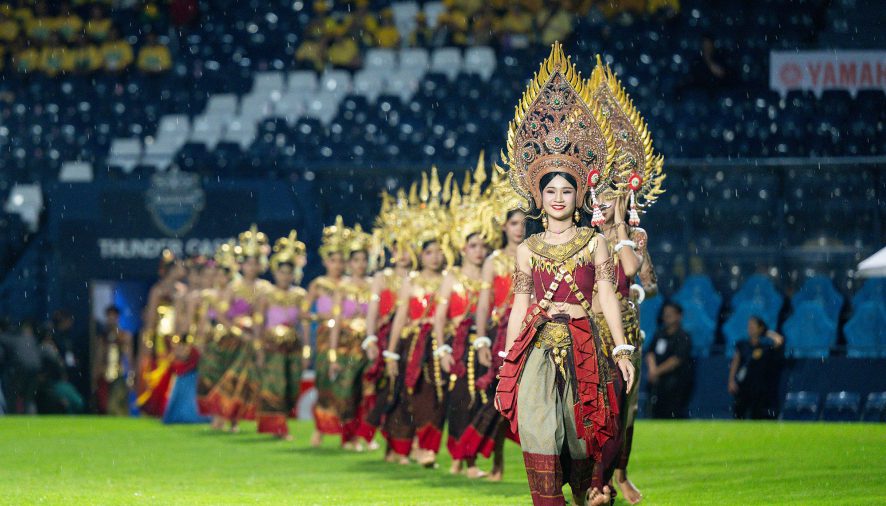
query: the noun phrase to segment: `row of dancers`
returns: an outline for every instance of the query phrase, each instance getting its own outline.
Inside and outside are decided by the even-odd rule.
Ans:
[[[186,266],[170,256],[164,258],[164,275],[150,293],[141,345],[140,406],[149,413],[175,412],[179,403],[176,386],[196,384],[196,408],[216,429],[237,431],[239,420],[255,418],[259,432],[290,440],[287,419],[293,416],[302,391],[302,374],[313,364],[317,397],[313,410],[315,430],[310,443],[318,446],[326,436],[338,437],[346,450],[373,449],[380,433],[388,462],[435,467],[443,444],[453,459],[449,472],[501,481],[505,439],[521,443],[534,504],[563,504],[562,485],[570,484],[576,504],[607,504],[615,500],[614,482],[632,504],[643,497],[627,476],[637,405],[637,386],[643,337],[639,327],[638,305],[657,288],[646,232],[639,227],[639,217],[662,191],[662,158],[654,154],[646,127],[613,73],[598,61],[590,79],[584,81],[556,43],[520,102],[508,136],[507,167],[486,171],[483,160],[459,182],[450,173],[442,181],[434,168],[406,191],[384,196],[371,231],[345,226],[340,218],[324,229],[319,253],[326,273],[300,288],[307,250],[295,231],[273,243],[255,227],[219,248],[213,259],[196,259]],[[493,458],[489,472],[481,469],[479,458]],[[261,277],[269,267],[271,282]]]

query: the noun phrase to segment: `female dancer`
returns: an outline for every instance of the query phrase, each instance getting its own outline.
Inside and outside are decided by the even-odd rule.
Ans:
[[[221,315],[228,310],[227,302],[222,299],[228,286],[238,274],[239,268],[234,255],[235,243],[232,241],[219,246],[214,257],[215,273],[209,287],[202,291],[200,318],[198,325],[198,333],[202,338],[201,357],[197,367],[198,384],[197,389],[197,400],[199,413],[204,416],[211,416],[212,421],[211,426],[215,431],[223,428],[224,420],[218,413],[218,407],[210,402],[209,394],[233,361],[240,339],[229,333],[221,320]]]
[[[168,397],[171,377],[170,365],[172,361],[172,340],[176,330],[176,318],[175,309],[177,302],[187,294],[187,288],[181,281],[187,274],[182,262],[169,250],[163,250],[159,272],[161,279],[150,290],[143,317],[144,325],[139,353],[141,389],[136,403],[146,414],[159,417],[163,415]]]
[[[337,292],[333,306],[341,309],[330,332],[328,358],[328,372],[338,406],[337,410],[342,428],[342,447],[349,450],[363,451],[364,447],[360,441],[358,433],[365,415],[363,411],[363,375],[366,365],[366,360],[360,347],[367,332],[366,316],[371,295],[371,278],[367,276],[371,235],[364,233],[359,224],[352,229],[345,229],[344,249],[348,259],[348,275]]]
[[[514,198],[508,198],[508,194],[513,195],[507,180],[498,180],[494,169],[492,187],[493,196],[486,203],[496,224],[501,223],[500,228],[505,244],[503,248],[495,250],[484,262],[482,274],[483,283],[478,300],[476,329],[478,337],[475,341],[478,362],[488,369],[486,373],[477,377],[476,390],[487,392],[488,402],[479,407],[476,414],[461,438],[460,443],[466,453],[481,454],[487,457],[493,456],[493,467],[487,478],[492,481],[500,481],[503,475],[504,455],[504,440],[508,433],[507,424],[491,403],[497,382],[496,374],[503,360],[499,353],[505,349],[507,324],[513,299],[511,277],[516,260],[516,249],[523,242],[525,214],[517,208],[519,204]],[[502,183],[508,188],[501,188]]]
[[[305,317],[307,294],[305,290],[295,285],[302,279],[301,271],[306,261],[306,249],[304,243],[297,240],[297,233],[293,230],[289,235],[276,241],[270,263],[274,281],[273,287],[259,299],[259,312],[264,315],[264,328],[261,333],[260,345],[257,349],[256,363],[262,372],[257,419],[257,429],[259,433],[267,433],[285,440],[293,439],[288,430],[287,417],[298,401],[302,371],[309,356],[310,346],[308,338],[309,325]]]
[[[629,99],[617,77],[597,57],[597,64],[589,80],[593,98],[608,114],[607,118],[614,136],[618,162],[622,168],[613,176],[614,184],[600,193],[603,220],[600,229],[608,241],[616,273],[616,295],[621,311],[622,323],[627,343],[636,347],[635,353],[632,357],[635,373],[639,378],[641,364],[643,337],[640,332],[638,307],[645,296],[645,289],[656,290],[655,275],[647,247],[647,234],[639,225],[638,208],[648,208],[661,193],[663,158],[654,154],[651,139],[645,123]],[[627,476],[627,466],[632,446],[634,423],[637,410],[639,386],[636,382],[626,394],[621,407],[622,450],[614,463],[614,480],[630,504],[637,504],[643,496]],[[615,345],[597,298],[592,303],[595,322],[599,328],[604,350],[612,349]],[[631,284],[638,273],[644,286]]]
[[[563,480],[570,484],[575,504],[608,504],[613,500],[605,470],[620,448],[618,407],[622,391],[633,386],[632,346],[625,343],[618,304],[613,289],[614,273],[605,238],[587,226],[603,221],[594,189],[608,183],[614,155],[612,135],[599,106],[591,100],[577,72],[556,42],[522,99],[508,136],[508,161],[513,189],[527,200],[531,218],[527,219],[527,233],[534,233],[518,248],[514,279],[514,301],[508,327],[506,356],[496,394],[496,406],[519,433],[534,504],[566,504],[562,492]],[[590,301],[595,291],[616,345],[611,357],[604,354],[597,327],[591,321]]]
[[[340,306],[336,306],[335,301],[343,280],[345,265],[343,248],[344,226],[341,216],[337,216],[335,224],[324,228],[320,253],[326,271],[325,275],[316,278],[309,284],[307,306],[313,307],[312,320],[317,322],[315,369],[318,398],[314,408],[315,430],[311,439],[311,446],[320,446],[324,434],[341,435],[342,427],[338,405],[329,372],[329,362],[335,355],[330,354],[329,333],[341,311]]]
[[[258,277],[267,267],[267,237],[254,226],[248,231],[240,234],[239,243],[235,249],[235,254],[242,276],[231,283],[221,297],[228,310],[217,316],[238,343],[231,364],[209,394],[210,402],[218,407],[218,415],[229,422],[231,432],[239,432],[238,422],[241,418],[253,419],[260,389],[259,372],[256,363],[256,351],[259,335],[264,323],[264,315],[258,311],[259,300],[272,288],[269,282]]]
[[[404,226],[409,227],[404,236],[412,238],[411,244],[419,257],[419,271],[411,273],[404,281],[399,294],[397,311],[392,324],[387,350],[383,353],[386,363],[386,371],[390,381],[402,386],[405,392],[401,392],[388,417],[391,422],[389,437],[393,451],[398,455],[400,463],[407,463],[414,436],[418,440],[414,455],[419,464],[434,468],[441,441],[445,410],[445,389],[437,356],[433,353],[436,349],[436,340],[430,338],[436,307],[435,296],[442,282],[445,259],[441,243],[450,227],[444,206],[449,200],[440,198],[441,187],[434,167],[428,193],[428,178],[423,174],[421,203],[415,198],[414,185],[410,197],[411,218]],[[449,187],[450,179],[446,178],[445,188]]]

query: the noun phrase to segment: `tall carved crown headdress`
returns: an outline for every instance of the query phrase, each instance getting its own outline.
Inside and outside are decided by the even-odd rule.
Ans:
[[[506,161],[509,167],[509,180],[515,191],[527,201],[524,210],[543,207],[539,182],[543,176],[552,172],[564,172],[574,176],[577,184],[577,204],[587,206],[586,197],[590,192],[594,226],[604,222],[596,198],[597,190],[610,184],[615,153],[615,143],[608,123],[599,106],[591,95],[591,91],[570,59],[566,57],[559,42],[555,42],[548,57],[543,61],[516,107],[515,116],[509,125]]]
[[[301,268],[304,264],[306,253],[306,245],[301,241],[297,239],[297,232],[293,229],[287,237],[281,237],[275,243],[273,249],[273,253],[270,260],[271,269],[275,271],[283,264],[290,264],[295,268]]]

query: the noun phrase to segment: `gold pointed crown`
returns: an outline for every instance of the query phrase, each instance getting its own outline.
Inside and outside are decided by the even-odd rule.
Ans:
[[[359,251],[363,251],[369,254],[372,247],[372,236],[363,230],[361,225],[358,222],[353,228],[345,227],[343,234],[343,253],[347,259],[352,254]]]
[[[267,235],[257,229],[257,225],[253,224],[248,231],[242,232],[238,237],[238,242],[235,248],[235,255],[239,262],[246,258],[254,257],[258,259],[263,266],[266,266],[269,246]]]
[[[630,198],[630,217],[631,225],[639,225],[639,216],[636,209],[648,208],[664,191],[661,186],[665,176],[663,172],[663,157],[654,153],[651,137],[645,121],[635,107],[616,76],[607,65],[603,64],[598,54],[595,67],[586,85],[591,91],[592,97],[600,106],[603,114],[607,119],[614,136],[617,154],[613,179],[617,194],[628,194]]]
[[[506,161],[509,167],[509,180],[514,190],[527,201],[524,210],[528,210],[533,201],[537,209],[543,206],[538,182],[546,174],[553,172],[566,172],[576,178],[578,204],[584,204],[589,190],[594,198],[596,188],[608,185],[615,154],[615,144],[607,121],[575,67],[565,55],[559,42],[555,42],[548,57],[543,61],[516,107],[515,117],[509,124]]]
[[[337,253],[345,255],[345,232],[346,228],[344,225],[342,215],[337,215],[334,224],[323,228],[322,232],[321,245],[319,248],[319,252],[322,258],[327,258],[332,255]]]
[[[494,228],[498,238],[501,239],[500,227],[505,223],[509,212],[521,209],[521,197],[515,193],[510,184],[506,170],[494,163],[491,173],[490,183],[485,193],[486,197],[483,201],[479,210],[485,223]]]
[[[449,233],[451,229],[451,217],[447,206],[452,196],[452,173],[448,174],[441,185],[437,169],[434,165],[429,173],[422,173],[421,185],[417,186],[414,182],[411,186],[407,202],[406,216],[398,239],[408,246],[416,264],[422,250],[423,245],[431,241],[439,242],[443,248],[448,264],[452,265],[454,258],[451,250],[448,246]]]
[[[450,216],[453,227],[450,241],[456,253],[460,253],[470,235],[479,234],[489,246],[495,248],[499,246],[501,235],[492,216],[489,204],[492,198],[490,187],[483,189],[483,184],[487,179],[484,157],[484,152],[481,151],[477,164],[473,172],[473,178],[470,171],[466,173],[460,193],[455,185],[449,202]]]
[[[291,264],[295,267],[300,267],[304,262],[306,254],[306,247],[304,243],[297,239],[297,232],[293,229],[287,237],[281,237],[275,242],[270,260],[271,270],[276,271],[282,264]]]
[[[214,256],[215,263],[219,266],[231,270],[236,270],[237,265],[235,253],[236,243],[233,239],[218,246]]]

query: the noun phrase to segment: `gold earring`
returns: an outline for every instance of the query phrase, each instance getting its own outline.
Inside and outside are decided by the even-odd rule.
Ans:
[[[542,212],[542,218],[541,216],[543,228],[546,229],[548,228],[548,220],[546,212],[543,209]]]
[[[576,223],[580,222],[580,214],[578,209],[576,209],[574,213],[574,220]]]

